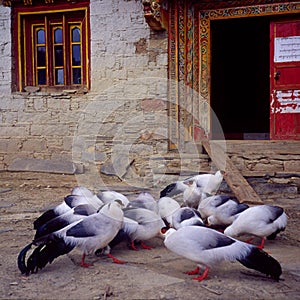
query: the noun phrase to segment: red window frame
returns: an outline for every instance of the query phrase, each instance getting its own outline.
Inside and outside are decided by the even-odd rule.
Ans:
[[[41,90],[53,90],[71,88],[73,89],[90,88],[90,80],[89,51],[90,47],[89,28],[89,3],[84,2],[73,4],[63,4],[52,6],[18,7],[14,7],[14,22],[15,22],[13,38],[16,75],[16,90],[23,91],[26,86],[36,86],[41,88]],[[37,60],[37,47],[45,47],[45,66],[38,65]],[[37,44],[36,31],[43,28],[45,32],[45,44]],[[54,28],[62,28],[62,43],[54,43]],[[79,28],[80,36],[80,41],[72,42],[72,28]],[[62,50],[61,58],[63,63],[57,66],[54,49]],[[38,82],[38,77],[37,72],[42,69],[45,69],[45,83]],[[72,59],[73,52],[72,49],[76,50],[77,60]],[[60,76],[59,85],[54,72],[59,72]],[[76,78],[72,79],[75,74]]]

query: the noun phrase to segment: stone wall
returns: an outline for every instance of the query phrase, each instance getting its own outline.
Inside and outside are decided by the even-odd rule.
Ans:
[[[11,90],[11,33],[11,27],[10,12],[10,8],[2,6],[0,6],[0,30],[1,34],[0,41],[0,95],[9,95]],[[2,122],[2,114],[0,117],[0,125]]]
[[[29,164],[28,168],[35,168],[32,159],[66,162],[70,161],[89,170],[91,164],[99,169],[103,165],[104,172],[108,172],[111,167],[119,169],[113,162],[121,159],[122,163],[117,175],[123,175],[123,168],[134,161],[137,168],[148,163],[141,158],[167,150],[167,115],[166,111],[167,87],[167,32],[153,32],[145,22],[141,1],[106,0],[102,1],[92,0],[90,8],[91,42],[91,90],[87,93],[77,94],[70,90],[55,93],[33,92],[11,93],[11,59],[10,8],[0,6],[0,29],[1,33],[0,50],[0,170],[16,170],[24,168],[24,162]]]

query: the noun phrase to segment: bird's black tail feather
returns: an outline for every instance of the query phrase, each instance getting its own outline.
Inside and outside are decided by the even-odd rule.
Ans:
[[[237,260],[246,267],[249,268],[253,269],[265,274],[270,277],[275,279],[278,281],[280,276],[282,273],[282,271],[280,263],[266,252],[256,247],[253,247],[250,253],[245,257]]]
[[[51,209],[45,212],[38,218],[33,222],[34,228],[35,229],[37,229],[50,220],[53,219],[59,215],[56,213],[55,213],[54,209]]]
[[[31,249],[32,243],[30,243],[21,250],[18,256],[17,261],[18,267],[22,274],[24,274],[29,275],[29,271],[26,264],[26,256],[27,252]]]
[[[31,247],[32,243],[25,247],[20,253],[18,257],[18,266],[22,274],[28,275],[31,273],[36,273],[40,269],[44,268],[48,263],[52,263],[54,259],[62,255],[69,253],[76,246],[67,245],[63,239],[55,236],[51,236],[53,237],[47,239],[44,243],[40,243],[34,250],[28,258],[26,264],[26,254]]]

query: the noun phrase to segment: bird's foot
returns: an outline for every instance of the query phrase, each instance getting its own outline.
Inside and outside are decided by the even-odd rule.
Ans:
[[[142,242],[141,241],[141,247],[144,249],[150,250],[155,247],[152,246],[149,246],[145,244]]]
[[[135,245],[133,240],[129,245],[129,247],[130,249],[135,251],[139,251],[139,250]]]
[[[88,268],[92,266],[93,266],[93,264],[89,264],[84,262],[81,262],[80,265],[81,267]]]
[[[193,278],[193,280],[201,281],[205,279],[207,277],[209,269],[210,268],[206,267],[202,275],[201,275],[197,277]]]
[[[260,245],[257,246],[258,249],[263,249],[264,247],[265,239],[263,238]]]
[[[121,260],[120,260],[116,258],[112,255],[111,254],[107,254],[108,257],[112,259],[114,263],[121,264],[127,263],[125,261]]]
[[[199,267],[195,267],[197,268],[191,271],[189,271],[183,272],[186,274],[190,275],[194,275],[199,274],[200,268]]]
[[[82,267],[87,268],[91,266],[93,266],[93,264],[91,264],[85,263],[85,256],[87,255],[83,254],[82,257],[82,259],[80,265]]]

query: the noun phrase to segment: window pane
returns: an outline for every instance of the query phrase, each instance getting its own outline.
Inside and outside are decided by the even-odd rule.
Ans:
[[[81,64],[81,60],[80,45],[73,45],[72,48],[72,65],[75,66],[80,66]]]
[[[54,47],[55,51],[55,64],[56,68],[58,66],[63,66],[63,46],[56,46]]]
[[[39,70],[38,71],[38,85],[45,85],[46,83],[46,71],[45,69],[41,69]]]
[[[46,48],[43,46],[38,46],[37,49],[37,65],[38,67],[45,66],[46,66]]]
[[[80,29],[76,27],[76,29],[75,27],[72,31],[72,42],[80,42],[81,38],[80,37]]]
[[[74,68],[72,69],[73,75],[73,84],[81,84],[81,69],[79,68]]]
[[[37,44],[45,44],[45,31],[43,30],[38,30],[37,33]]]
[[[56,69],[55,72],[55,84],[58,85],[63,85],[64,83],[64,70],[62,69]]]
[[[63,41],[62,33],[62,29],[59,29],[59,28],[55,30],[54,33],[54,43],[62,43]]]

